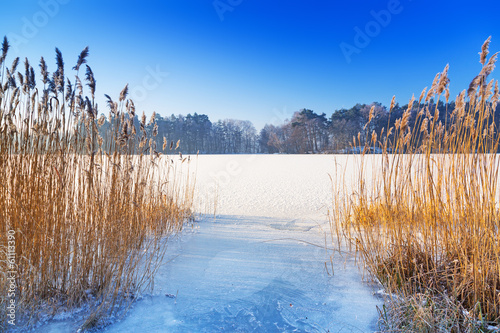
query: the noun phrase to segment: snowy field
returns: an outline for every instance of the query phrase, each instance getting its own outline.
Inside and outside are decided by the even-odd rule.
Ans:
[[[372,332],[376,330],[377,313],[376,306],[381,304],[381,300],[373,296],[373,288],[364,282],[352,256],[332,252],[327,214],[332,205],[332,186],[329,176],[340,172],[348,177],[355,168],[354,157],[322,155],[204,155],[192,160],[197,166],[197,180],[195,208],[199,214],[198,222],[170,241],[164,264],[156,275],[154,292],[141,298],[133,304],[128,314],[103,330],[107,332]],[[77,330],[70,317],[37,328],[41,332],[63,332]],[[213,218],[214,208],[218,216]]]

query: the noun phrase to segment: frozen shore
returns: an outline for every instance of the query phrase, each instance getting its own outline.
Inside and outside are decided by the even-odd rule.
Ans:
[[[210,155],[197,157],[197,199],[194,207],[201,215],[193,230],[187,230],[170,241],[165,260],[156,277],[154,293],[144,296],[133,305],[128,314],[103,330],[110,332],[216,332],[225,331],[248,332],[292,331],[299,332],[371,332],[376,331],[377,313],[376,307],[382,301],[374,296],[372,288],[364,282],[352,256],[342,256],[332,251],[327,215],[331,208],[332,188],[328,174],[335,172],[335,165],[346,163],[345,157],[328,155]],[[71,327],[70,319],[46,325],[44,332],[58,332]],[[217,219],[212,218],[214,205],[217,209]]]

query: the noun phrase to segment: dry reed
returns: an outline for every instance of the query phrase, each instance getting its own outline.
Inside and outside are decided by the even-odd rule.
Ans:
[[[387,290],[389,294],[396,295],[381,312],[385,329],[393,331],[454,332],[486,331],[500,325],[500,222],[498,177],[500,169],[498,153],[500,136],[494,119],[499,97],[498,82],[486,80],[496,64],[497,54],[487,59],[489,38],[480,52],[481,71],[467,90],[460,93],[455,102],[455,107],[444,124],[439,119],[438,101],[444,96],[449,101],[447,68],[437,75],[429,91],[424,90],[417,103],[412,97],[406,111],[382,137],[372,136],[371,145],[382,148],[382,156],[361,156],[356,185],[349,196],[335,198],[335,209],[331,217],[332,233],[354,247],[369,271]],[[414,126],[410,127],[411,116]]]
[[[102,324],[107,316],[120,311],[142,290],[152,284],[152,278],[164,253],[167,236],[181,229],[183,224],[191,215],[192,191],[188,180],[180,180],[175,169],[180,167],[169,158],[164,159],[154,146],[154,122],[149,126],[140,121],[139,130],[134,123],[135,105],[127,97],[127,86],[121,93],[117,103],[107,96],[110,113],[107,123],[102,115],[99,119],[95,97],[96,81],[91,69],[86,63],[88,47],[82,51],[74,68],[76,77],[73,83],[65,77],[63,56],[56,48],[57,71],[49,73],[44,58],[39,62],[43,87],[37,85],[33,68],[26,58],[23,72],[17,70],[19,59],[15,59],[10,68],[5,64],[9,43],[4,38],[0,66],[0,235],[1,267],[0,330],[9,327],[6,307],[10,299],[7,295],[7,271],[15,271],[16,327],[29,327],[38,321],[42,315],[50,317],[64,310],[85,306],[87,315],[80,325],[85,329]],[[7,250],[7,237],[12,232],[15,236],[15,267],[10,267],[5,258]],[[85,81],[80,80],[79,71],[85,64]]]

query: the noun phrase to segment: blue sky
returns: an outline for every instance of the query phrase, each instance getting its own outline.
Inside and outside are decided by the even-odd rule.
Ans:
[[[150,1],[42,0],[38,1],[16,0],[1,0],[0,35],[7,35],[12,45],[9,59],[27,57],[34,65],[44,55],[51,70],[55,69],[54,48],[58,47],[64,56],[67,75],[74,75],[71,70],[81,50],[88,45],[91,51],[88,61],[96,77],[101,112],[106,112],[103,94],[117,97],[124,85],[128,82],[139,112],[143,110],[149,115],[154,111],[164,116],[172,114],[205,113],[214,121],[227,118],[251,120],[259,130],[266,123],[278,124],[297,110],[305,108],[329,115],[336,109],[376,101],[388,104],[394,94],[399,103],[405,105],[413,93],[418,96],[423,88],[431,84],[435,74],[450,63],[451,95],[455,96],[467,86],[480,69],[478,52],[485,38],[492,35],[491,52],[500,51],[499,1],[432,1],[416,0],[364,1],[334,1],[190,0]]]

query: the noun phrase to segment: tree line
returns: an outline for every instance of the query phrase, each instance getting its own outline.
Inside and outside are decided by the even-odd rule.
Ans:
[[[319,114],[309,109],[304,109],[294,112],[291,118],[278,125],[267,124],[258,132],[250,121],[231,119],[219,120],[213,123],[206,114],[173,115],[165,117],[155,113],[148,122],[135,116],[129,121],[136,127],[135,132],[139,133],[141,127],[155,138],[153,144],[157,152],[164,152],[174,148],[185,154],[208,154],[277,153],[290,154],[355,152],[354,147],[374,145],[370,141],[373,133],[379,136],[395,125],[396,120],[402,116],[408,105],[401,106],[396,103],[391,109],[377,102],[369,104],[357,104],[348,109],[344,108],[334,111],[329,117],[324,113]],[[432,107],[433,111],[437,108],[438,121],[444,125],[448,124],[451,114],[455,107],[455,102],[446,103],[440,102]],[[419,105],[413,104],[409,124],[410,128],[414,128]],[[112,123],[106,120],[100,130],[104,138]],[[498,107],[495,114],[500,112]],[[500,117],[494,117],[498,121]]]

